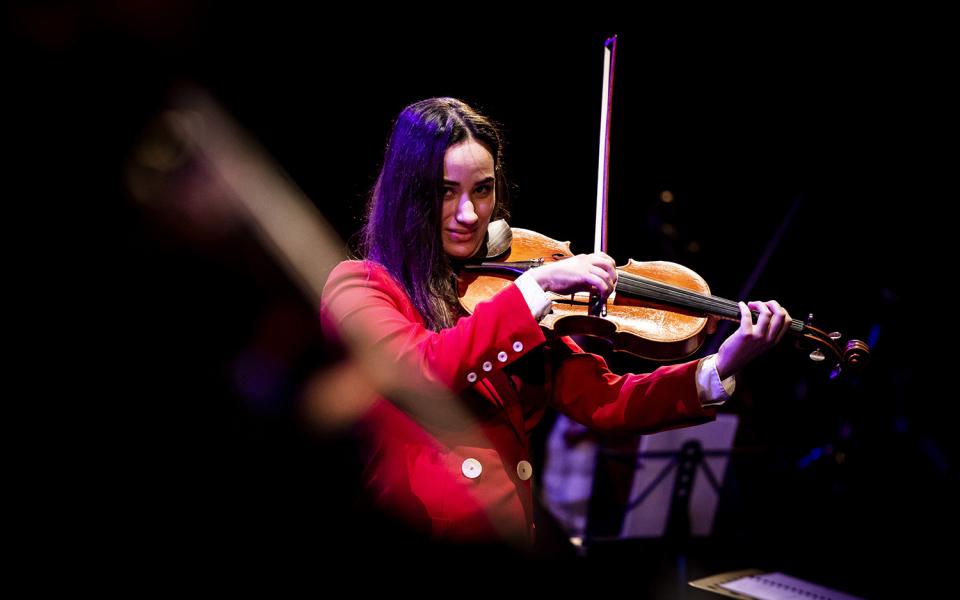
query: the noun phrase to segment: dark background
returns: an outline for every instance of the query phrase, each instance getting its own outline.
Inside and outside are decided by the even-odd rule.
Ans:
[[[687,578],[746,567],[781,570],[869,597],[897,597],[917,581],[935,590],[956,532],[957,397],[953,373],[948,220],[955,193],[955,124],[951,48],[936,15],[708,15],[617,19],[614,27],[506,28],[490,16],[434,13],[378,31],[310,11],[239,9],[190,3],[106,3],[81,7],[50,2],[10,9],[12,128],[19,141],[15,173],[29,185],[24,208],[49,221],[55,242],[35,256],[64,277],[45,298],[40,324],[66,339],[53,350],[42,344],[30,395],[43,410],[34,455],[55,470],[25,469],[72,501],[53,529],[80,547],[105,538],[114,550],[172,548],[181,559],[236,552],[259,560],[267,547],[313,555],[332,550],[396,563],[408,540],[364,509],[355,487],[357,463],[348,434],[316,434],[297,413],[297,389],[311,370],[338,360],[338,352],[319,343],[311,312],[248,232],[198,233],[134,202],[124,181],[135,149],[178,82],[202,85],[259,141],[346,240],[357,230],[393,118],[406,103],[431,96],[456,95],[503,124],[507,140],[506,169],[514,185],[511,223],[571,242],[575,253],[591,250],[603,39],[619,33],[611,156],[609,253],[619,260],[674,260],[699,272],[717,295],[736,299],[764,255],[767,260],[748,298],[778,299],[799,319],[812,312],[823,325],[872,343],[873,363],[865,374],[832,381],[788,344],[756,362],[742,376],[739,396],[725,407],[742,418],[714,538],[680,550],[654,542],[614,544],[597,549],[592,567],[630,564],[631,580],[662,597],[675,597],[677,555],[688,556]],[[260,387],[248,385],[243,368],[267,372]],[[49,270],[33,268],[26,274],[50,283]],[[555,583],[558,575],[548,569],[536,576]],[[676,198],[669,206],[658,199],[665,189]]]

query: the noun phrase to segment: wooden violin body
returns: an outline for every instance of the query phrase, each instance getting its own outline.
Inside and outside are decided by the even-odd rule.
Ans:
[[[616,349],[626,351],[646,359],[670,360],[691,355],[699,348],[705,338],[708,318],[667,310],[653,302],[630,298],[616,291],[608,298],[605,318],[589,316],[589,293],[560,295],[549,293],[553,300],[553,310],[541,320],[541,326],[559,335],[590,335],[610,340]],[[500,257],[507,270],[485,263],[486,268],[465,270],[460,277],[458,293],[462,306],[471,313],[478,302],[490,297],[512,283],[527,263],[541,264],[573,257],[569,242],[560,242],[528,229],[512,228],[512,243],[506,255]],[[709,288],[704,280],[693,271],[679,264],[661,261],[639,262],[631,260],[617,270],[709,295]]]

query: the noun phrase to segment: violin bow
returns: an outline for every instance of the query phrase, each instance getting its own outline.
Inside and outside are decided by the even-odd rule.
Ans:
[[[610,136],[612,117],[612,108],[617,35],[613,35],[604,42],[604,52],[603,77],[601,97],[601,109],[597,182],[597,196],[595,222],[594,252],[606,252],[608,240],[607,220],[609,173]],[[606,317],[606,303],[600,301],[599,294],[593,293],[590,300],[589,315]]]

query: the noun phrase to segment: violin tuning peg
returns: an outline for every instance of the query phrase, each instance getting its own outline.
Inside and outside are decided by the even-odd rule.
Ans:
[[[822,362],[826,357],[820,348],[816,348],[810,353],[809,357],[812,361],[817,362]]]

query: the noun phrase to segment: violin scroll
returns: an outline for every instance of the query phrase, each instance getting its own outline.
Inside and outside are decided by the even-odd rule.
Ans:
[[[845,369],[856,372],[866,367],[870,360],[870,347],[864,342],[857,339],[850,339],[843,345],[841,341],[843,336],[838,332],[832,332],[828,333],[812,325],[813,315],[809,314],[806,321],[801,324],[802,335],[797,341],[798,348],[805,342],[815,346],[808,357],[815,362],[820,362],[826,360],[825,350],[830,353],[836,362],[831,373],[831,377],[835,377]]]

